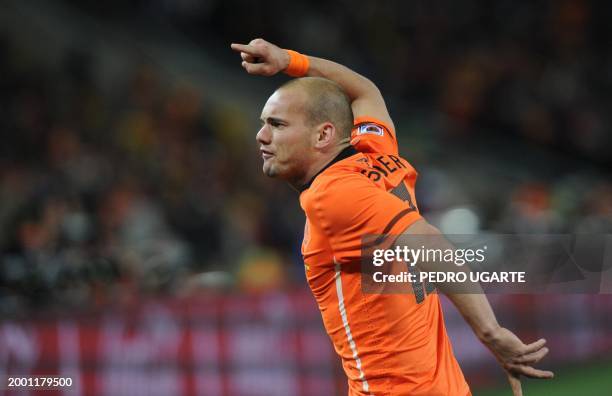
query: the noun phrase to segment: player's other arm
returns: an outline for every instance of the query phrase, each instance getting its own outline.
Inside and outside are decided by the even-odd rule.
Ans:
[[[486,296],[478,284],[467,285],[469,293],[458,290],[456,284],[435,283],[438,289],[446,295],[453,303],[482,343],[490,349],[507,373],[514,395],[522,395],[521,385],[519,379],[520,375],[535,378],[549,379],[553,377],[553,372],[537,369],[532,366],[539,362],[549,352],[545,345],[547,340],[541,339],[530,344],[525,344],[512,332],[499,324]],[[415,243],[419,245],[424,244],[429,248],[446,250],[455,248],[442,235],[438,229],[421,219],[412,224],[397,240],[395,244],[410,246]],[[466,267],[449,268],[444,263],[426,262],[418,262],[417,267],[422,271],[445,271],[454,270],[469,271]]]
[[[383,98],[377,86],[367,78],[344,66],[332,61],[308,55],[309,66],[306,75],[313,77],[323,77],[338,83],[349,96],[354,117],[358,118],[364,116],[374,117],[385,123],[394,130],[394,127]],[[286,70],[290,62],[290,56],[288,51],[262,39],[254,39],[248,45],[242,44],[232,44],[231,48],[240,53],[243,60],[242,65],[249,74],[257,75],[270,76]]]

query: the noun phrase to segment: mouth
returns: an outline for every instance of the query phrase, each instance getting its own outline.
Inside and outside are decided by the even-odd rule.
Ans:
[[[273,153],[269,151],[264,149],[260,149],[261,154],[263,159],[265,160],[270,158],[274,156],[274,154]]]

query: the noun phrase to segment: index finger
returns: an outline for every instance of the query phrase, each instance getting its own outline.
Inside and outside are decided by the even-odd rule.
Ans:
[[[253,46],[245,44],[231,43],[231,47],[234,51],[247,53],[248,54],[257,57],[261,55],[259,51]]]
[[[540,370],[535,368],[531,366],[518,364],[506,364],[505,367],[515,375],[523,375],[530,378],[545,379],[550,379],[554,377],[554,373],[552,371],[544,370]]]

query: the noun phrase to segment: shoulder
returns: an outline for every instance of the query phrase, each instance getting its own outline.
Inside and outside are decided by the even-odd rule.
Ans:
[[[364,174],[363,170],[368,168],[369,159],[365,155],[361,153],[350,158],[337,163],[332,166],[316,177],[312,184],[310,189],[313,196],[320,197],[328,197],[332,195],[344,194],[357,188],[367,186],[375,186]]]
[[[362,170],[366,169],[368,160],[364,155],[358,154],[351,158],[340,162],[333,165],[320,174],[313,180],[308,189],[303,192],[303,196],[310,200],[331,194],[336,194],[350,189],[357,184],[369,181],[364,176]]]
[[[351,144],[359,151],[369,153],[377,152],[389,154],[398,154],[398,147],[395,130],[391,125],[383,121],[373,117],[362,116],[354,119],[354,127],[351,134]]]
[[[323,228],[331,226],[331,222],[337,222],[341,224],[351,220],[360,213],[360,208],[364,208],[370,205],[377,194],[380,190],[373,181],[360,171],[368,165],[362,165],[356,161],[343,161],[326,170],[315,179],[309,189],[304,192],[301,200],[303,209],[310,220],[321,225]]]

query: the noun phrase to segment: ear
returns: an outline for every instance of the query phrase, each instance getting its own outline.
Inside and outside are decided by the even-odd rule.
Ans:
[[[337,130],[333,124],[329,122],[321,123],[317,128],[316,139],[315,144],[315,148],[319,149],[323,149],[333,144],[336,137]]]

